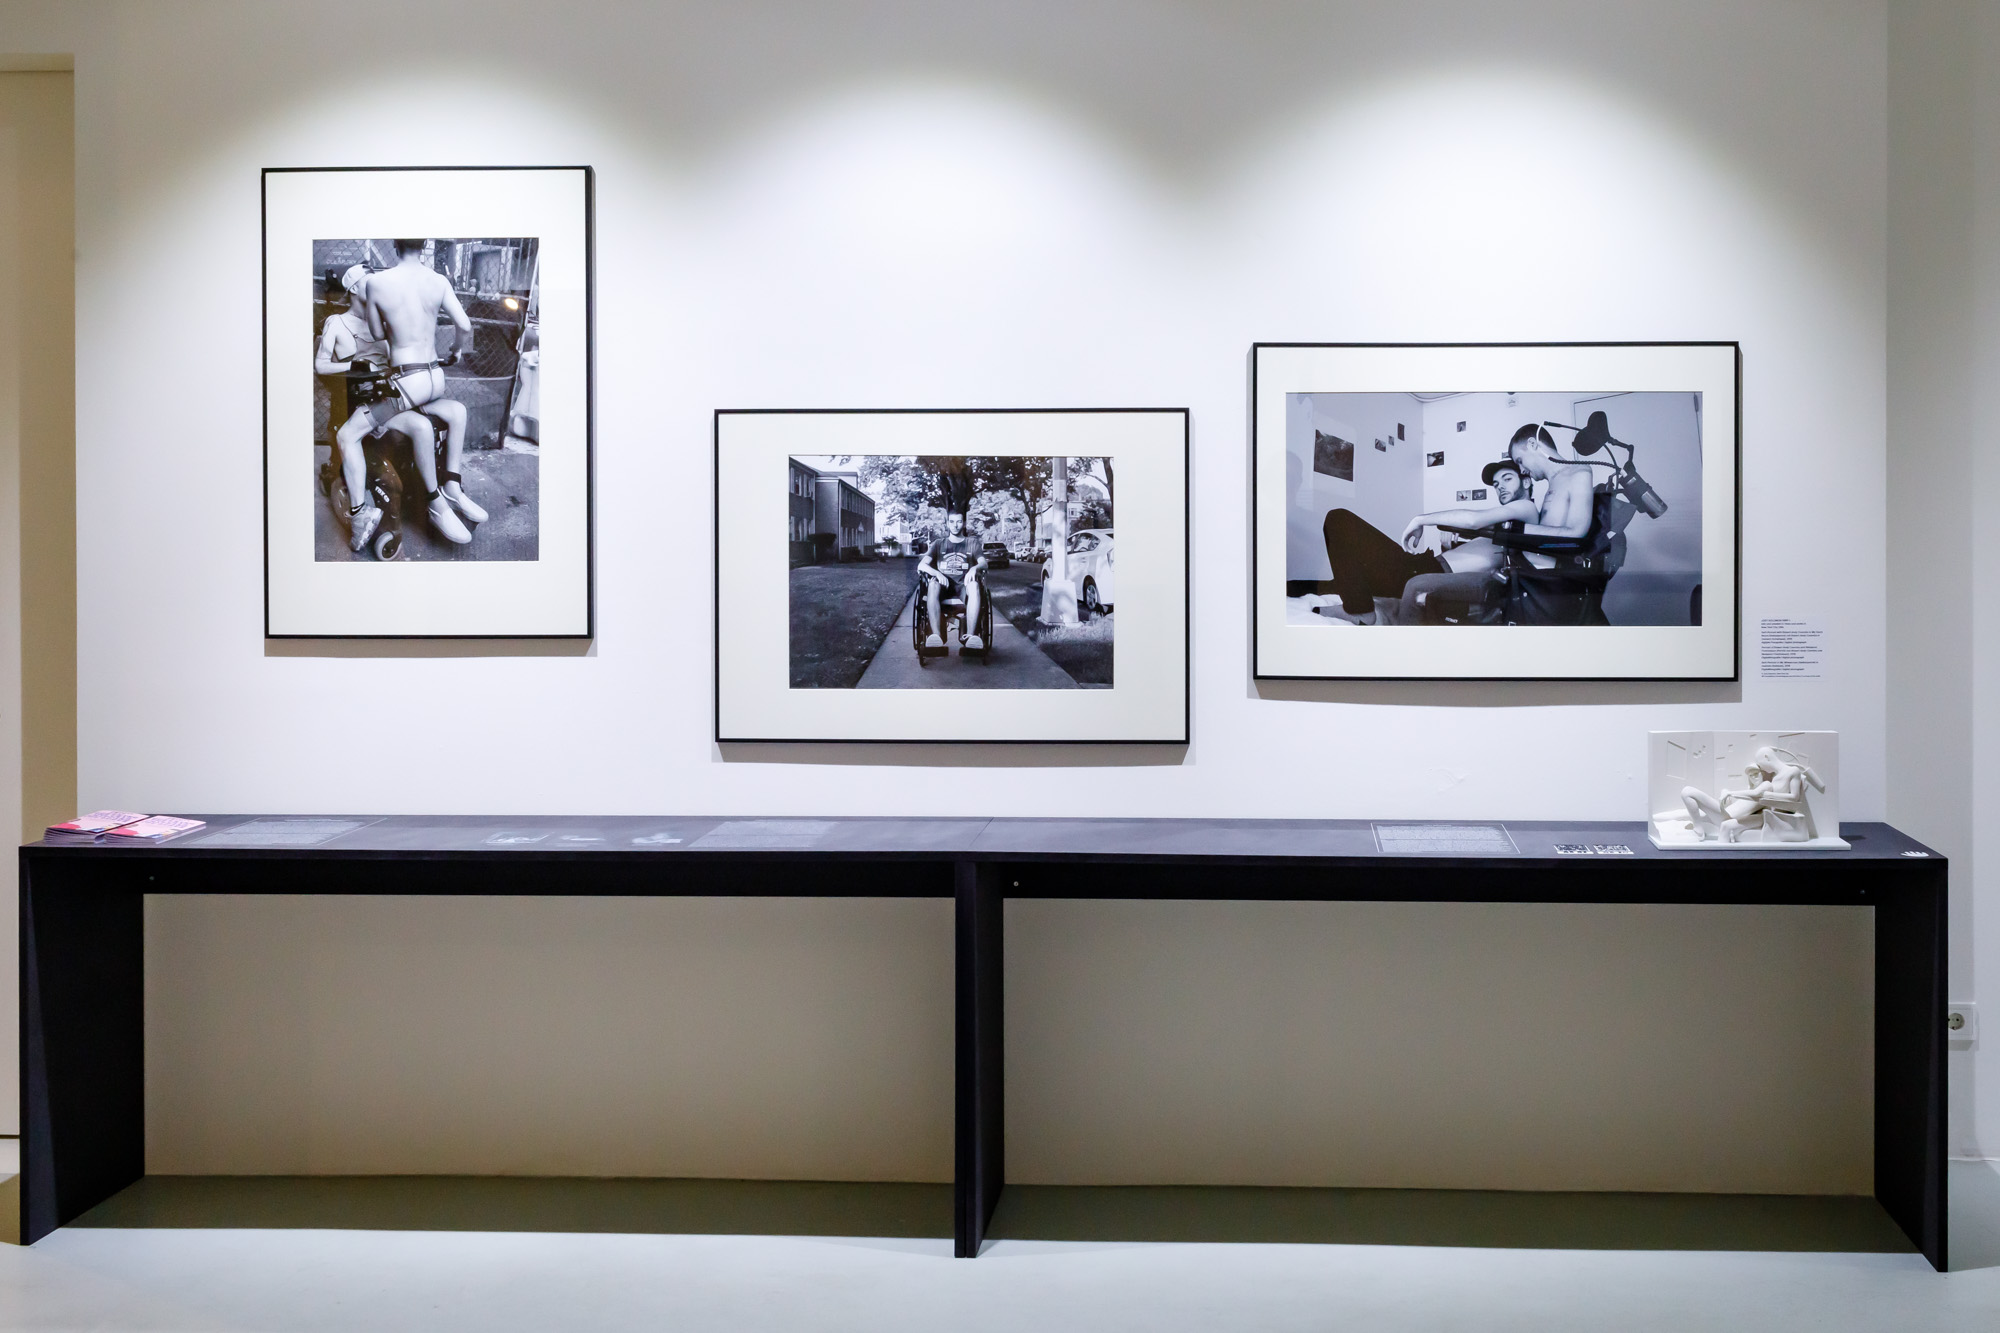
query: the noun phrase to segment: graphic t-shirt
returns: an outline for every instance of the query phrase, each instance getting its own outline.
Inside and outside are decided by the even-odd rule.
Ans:
[[[945,537],[938,542],[933,561],[941,572],[953,578],[962,578],[966,572],[983,554],[983,542],[969,534],[956,539]]]

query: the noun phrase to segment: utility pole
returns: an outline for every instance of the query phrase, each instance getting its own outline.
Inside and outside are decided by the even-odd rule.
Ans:
[[[1069,533],[1068,499],[1068,458],[1053,459],[1051,471],[1051,514],[1054,529],[1051,535],[1051,552],[1046,568],[1040,622],[1049,625],[1074,625],[1078,623],[1074,590],[1070,583],[1067,568],[1067,540]]]

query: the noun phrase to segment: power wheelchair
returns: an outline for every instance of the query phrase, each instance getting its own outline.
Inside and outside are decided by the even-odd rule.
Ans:
[[[1593,411],[1582,428],[1551,421],[1543,424],[1576,432],[1572,462],[1610,470],[1593,488],[1592,521],[1584,535],[1571,538],[1525,534],[1520,520],[1479,528],[1439,525],[1442,531],[1465,537],[1485,537],[1503,552],[1503,561],[1488,580],[1483,597],[1470,600],[1420,594],[1421,623],[1581,626],[1609,625],[1603,610],[1604,591],[1627,557],[1626,528],[1641,511],[1657,520],[1669,506],[1634,468],[1635,448],[1611,436],[1605,412]],[[1553,567],[1544,569],[1527,559],[1530,552],[1553,558]],[[1690,602],[1693,623],[1700,624],[1698,585]],[[1617,447],[1626,451],[1622,464],[1611,451]],[[1591,457],[1602,450],[1611,461]]]
[[[427,489],[416,464],[415,441],[400,429],[387,428],[362,440],[366,489],[384,516],[367,546],[378,560],[391,561],[399,557],[403,548],[404,496],[424,497]],[[349,411],[397,396],[394,371],[357,360],[344,376]],[[346,485],[338,444],[318,472],[318,485],[339,518],[346,519],[355,503]],[[445,468],[449,423],[427,405],[416,409],[431,425],[434,469],[439,482],[462,479]],[[478,526],[466,519],[469,529]]]
[[[1624,529],[1638,511],[1627,501],[1600,488],[1594,493],[1592,526],[1583,536],[1571,538],[1527,535],[1518,520],[1478,529],[1440,525],[1442,531],[1468,537],[1485,537],[1503,552],[1502,564],[1490,576],[1484,598],[1455,605],[1450,598],[1422,596],[1423,623],[1600,626],[1609,624],[1602,607],[1604,590],[1625,559],[1627,542]],[[1530,552],[1554,558],[1552,568],[1540,568],[1527,559]]]

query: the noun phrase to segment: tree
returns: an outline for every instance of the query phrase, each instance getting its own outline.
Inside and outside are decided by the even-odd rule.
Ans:
[[[1113,465],[1110,457],[1084,457],[1071,459],[1071,530],[1113,527]]]
[[[1113,527],[1112,510],[1109,500],[1092,493],[1085,493],[1072,511],[1072,528],[1076,530],[1089,529],[1104,529]]]
[[[944,530],[935,470],[926,465],[928,460],[910,456],[884,455],[842,456],[841,463],[856,462],[859,484],[876,502],[879,529],[900,528],[911,540],[932,541]]]
[[[1037,518],[1048,509],[1050,501],[1051,460],[1044,457],[1017,457],[980,458],[969,460],[982,488],[988,492],[1010,496],[1020,504],[1031,545],[1037,539]]]
[[[1038,520],[1052,505],[1050,458],[947,455],[849,455],[836,458],[840,466],[855,465],[861,486],[875,499],[881,526],[902,528],[913,540],[933,541],[944,533],[946,515],[957,511],[983,527],[1021,524],[1031,544],[1038,538]]]
[[[982,488],[978,465],[987,460],[955,455],[921,457],[919,462],[930,466],[933,473],[935,490],[946,512],[966,515],[969,519],[975,494]]]

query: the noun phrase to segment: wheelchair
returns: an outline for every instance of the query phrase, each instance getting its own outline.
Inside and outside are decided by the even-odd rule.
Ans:
[[[1484,599],[1455,605],[1449,598],[1423,599],[1423,624],[1445,624],[1591,626],[1609,625],[1602,606],[1604,591],[1626,557],[1627,541],[1624,529],[1639,511],[1625,496],[1603,485],[1593,493],[1593,524],[1583,536],[1570,538],[1526,534],[1518,520],[1478,529],[1440,525],[1440,530],[1467,537],[1485,537],[1504,552],[1503,562],[1490,578]],[[1555,566],[1544,570],[1527,559],[1530,552],[1553,557]]]
[[[927,573],[921,575],[915,601],[913,620],[913,643],[921,667],[927,668],[931,660],[949,655],[949,639],[955,626],[958,633],[961,657],[975,655],[984,667],[989,662],[992,651],[993,609],[991,591],[982,576],[975,571],[968,571],[967,577],[977,579],[981,587],[980,610],[977,623],[969,628],[966,624],[966,600],[953,594],[948,584],[944,587],[940,599],[940,617],[942,624],[936,631],[944,643],[934,649],[926,646],[932,631],[928,606],[928,588],[925,581],[937,577]],[[975,650],[964,647],[967,634],[978,634],[984,647]]]
[[[414,440],[401,430],[387,429],[363,439],[365,485],[384,518],[367,546],[378,560],[393,561],[399,557],[403,548],[404,496],[423,497],[427,491],[416,463]],[[397,393],[392,372],[357,360],[341,378],[345,381],[347,411],[393,398]],[[317,474],[319,488],[343,522],[352,507],[337,444]],[[441,483],[444,479],[449,423],[427,406],[416,409],[432,426],[434,468]],[[440,362],[453,365],[465,356],[464,346],[448,353],[440,347]]]
[[[368,546],[377,560],[394,561],[400,556],[403,544],[405,494],[425,495],[425,487],[414,460],[415,442],[401,430],[385,430],[379,435],[364,438],[362,445],[365,464],[365,484],[383,517]],[[336,515],[344,520],[352,506],[337,445],[318,472],[319,489],[333,507]],[[433,427],[434,465],[441,475],[444,468],[446,422],[425,412]],[[422,521],[420,501],[418,521]]]
[[[1592,410],[1584,427],[1548,420],[1541,425],[1575,432],[1574,458],[1560,459],[1564,463],[1606,469],[1608,474],[1593,487],[1591,524],[1581,537],[1528,536],[1518,520],[1480,528],[1439,525],[1440,530],[1467,537],[1485,537],[1503,552],[1503,560],[1479,598],[1420,597],[1422,623],[1581,626],[1608,626],[1602,604],[1607,585],[1626,560],[1626,529],[1640,511],[1657,520],[1669,510],[1666,501],[1635,470],[1636,447],[1611,436],[1607,413]],[[1692,624],[1701,624],[1700,584],[1690,593],[1689,612]],[[1554,567],[1541,569],[1527,558],[1530,553],[1550,557]],[[1627,450],[1621,463],[1613,450]]]

